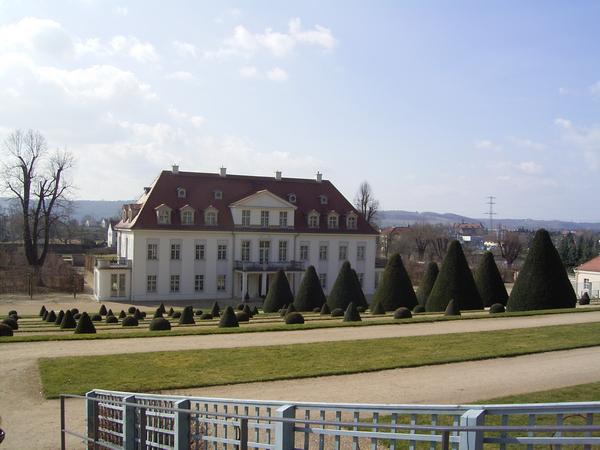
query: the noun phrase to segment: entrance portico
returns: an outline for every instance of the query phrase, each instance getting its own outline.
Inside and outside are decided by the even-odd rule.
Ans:
[[[243,299],[247,293],[250,298],[264,297],[267,294],[269,285],[273,275],[279,270],[284,270],[289,282],[292,291],[294,294],[301,280],[302,273],[304,272],[304,263],[299,261],[273,262],[262,263],[258,262],[236,261],[234,265],[234,296]]]

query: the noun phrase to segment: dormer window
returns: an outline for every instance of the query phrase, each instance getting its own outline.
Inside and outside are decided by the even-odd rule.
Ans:
[[[326,205],[328,204],[328,200],[327,196],[323,195],[320,195],[320,204],[322,205]]]
[[[296,201],[296,195],[292,193],[290,194],[288,194],[288,199],[289,203],[294,203],[295,205]]]
[[[158,224],[163,224],[163,225],[172,223],[171,222],[171,211],[172,211],[170,207],[164,204],[162,204],[157,207],[156,208],[157,220]]]
[[[215,190],[214,193],[214,198],[218,200],[221,200],[223,197],[223,192],[220,190]]]
[[[211,206],[205,210],[204,220],[205,218],[205,225],[210,226],[216,226],[218,222],[217,223],[217,218],[218,210],[215,208]]]
[[[332,211],[328,215],[328,228],[331,229],[337,229],[339,224],[339,216],[337,213]]]
[[[130,221],[131,221],[133,216],[132,212],[132,209],[130,208],[128,208],[127,213],[127,220]]]
[[[180,212],[181,216],[181,221],[182,225],[193,225],[194,223],[195,210],[190,206],[189,205],[185,205],[181,210]]]
[[[308,227],[311,228],[318,228],[319,226],[319,214],[316,212],[310,212],[308,216]]]
[[[181,187],[178,187],[177,190],[177,194],[178,198],[186,198],[186,189]]]
[[[357,228],[357,215],[353,212],[351,212],[347,215],[346,220],[346,228],[352,230],[358,229]]]
[[[122,209],[121,218],[123,222],[127,221],[127,212],[125,208]]]

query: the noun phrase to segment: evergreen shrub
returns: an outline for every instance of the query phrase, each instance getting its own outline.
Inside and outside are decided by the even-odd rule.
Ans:
[[[454,299],[451,299],[448,304],[445,310],[444,315],[447,316],[460,316],[461,314],[458,304]]]
[[[160,317],[156,317],[152,319],[149,325],[149,330],[152,331],[166,331],[171,330],[171,325],[169,321],[161,316]]]
[[[505,311],[505,306],[501,303],[496,303],[492,305],[491,305],[489,310],[490,314],[504,313]]]
[[[285,315],[285,323],[288,324],[303,324],[305,323],[303,315],[299,312],[292,312]]]
[[[340,317],[344,316],[344,310],[343,310],[340,308],[336,308],[331,311],[331,317]]]
[[[240,327],[234,311],[231,306],[227,306],[219,322],[219,327],[221,328],[236,327]]]
[[[310,311],[319,308],[319,310],[326,301],[326,298],[314,266],[310,265],[306,270],[302,279],[296,296],[293,303],[297,311]]]
[[[135,316],[131,315],[133,316],[128,316],[123,319],[122,322],[122,326],[125,327],[135,327],[139,325],[139,321],[138,320]]]
[[[1,323],[0,324],[0,337],[6,337],[13,336],[13,332],[12,328],[8,325]]]
[[[393,314],[394,319],[403,319],[412,318],[412,314],[410,310],[408,308],[404,307],[400,307],[394,311],[394,316]]]
[[[179,324],[182,325],[191,325],[195,324],[193,308],[192,306],[186,306],[183,310],[180,318],[179,319]]]
[[[380,282],[373,298],[372,304],[376,305],[381,303],[385,311],[393,311],[400,307],[412,308],[418,304],[416,295],[409,276],[405,268],[400,255],[396,252],[389,260],[384,271]]]
[[[352,301],[348,306],[344,314],[344,318],[343,319],[344,322],[356,322],[361,321],[361,318],[356,306]]]
[[[283,307],[283,305],[288,305],[295,301],[289,285],[288,279],[283,270],[278,270],[275,274],[270,284],[268,292],[263,304],[263,311],[268,313],[277,311]]]
[[[77,324],[76,320],[71,310],[66,310],[62,322],[61,320],[60,328],[63,329],[71,329],[76,328]]]
[[[87,312],[83,312],[80,317],[77,323],[75,330],[75,334],[96,334],[96,329]]]
[[[18,330],[18,323],[16,320],[9,318],[5,318],[7,319],[3,319],[1,323],[8,326],[13,330]]]

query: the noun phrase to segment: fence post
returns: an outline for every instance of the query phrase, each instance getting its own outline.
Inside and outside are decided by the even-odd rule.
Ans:
[[[124,405],[123,414],[123,446],[124,450],[135,450],[135,430],[136,426],[135,422],[136,418],[136,407],[132,405]],[[133,396],[127,396],[122,398],[122,401],[128,403],[135,403],[137,399]]]
[[[483,432],[479,431],[460,431],[459,436],[459,450],[483,450]],[[484,424],[485,410],[481,409],[473,409],[465,412],[460,419],[460,426],[463,427],[479,426]]]
[[[88,441],[87,448],[92,450],[96,448],[96,444],[98,433],[97,425],[98,421],[97,413],[98,409],[97,402],[93,400],[97,396],[94,391],[90,391],[86,393],[86,413],[87,435],[88,439],[92,441]]]
[[[174,448],[178,450],[189,450],[190,446],[190,414],[187,412],[176,412],[174,424],[175,428],[175,437]],[[181,400],[175,403],[175,408],[180,409],[190,409],[190,400]]]
[[[275,450],[293,450],[295,441],[295,423],[277,421],[275,424]],[[295,418],[295,405],[284,405],[277,409],[274,417],[279,418]]]

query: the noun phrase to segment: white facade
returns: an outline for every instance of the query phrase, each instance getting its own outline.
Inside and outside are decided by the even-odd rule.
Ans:
[[[594,271],[583,270],[575,269],[575,284],[574,288],[577,296],[579,299],[585,291],[592,298],[600,298],[600,272]]]

